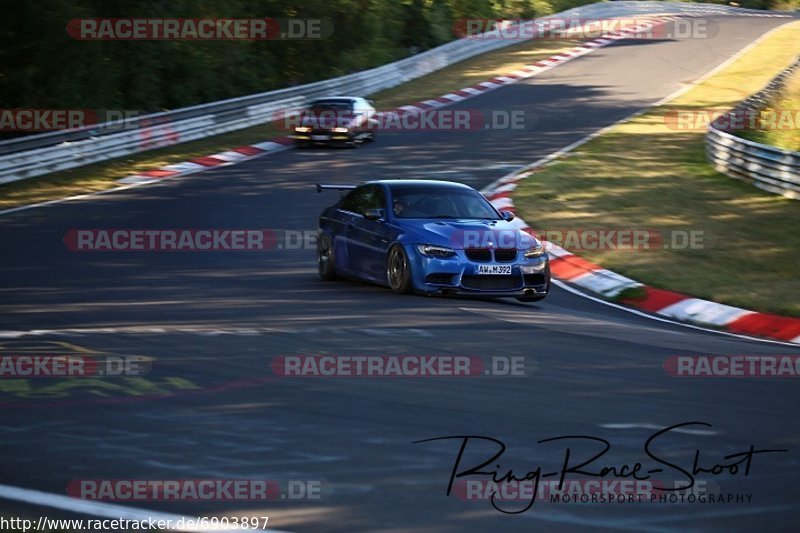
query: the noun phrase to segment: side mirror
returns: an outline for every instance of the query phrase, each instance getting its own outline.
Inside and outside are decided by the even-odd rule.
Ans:
[[[513,212],[507,211],[501,211],[500,213],[503,220],[507,221],[511,221],[515,219],[515,215]]]
[[[383,209],[367,209],[364,213],[364,217],[369,220],[379,220],[383,219],[385,215]]]

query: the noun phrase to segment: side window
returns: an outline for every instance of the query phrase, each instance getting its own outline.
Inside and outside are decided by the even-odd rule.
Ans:
[[[383,188],[379,186],[373,186],[372,191],[369,198],[369,209],[381,209],[386,210],[386,199],[385,192]]]
[[[368,192],[367,187],[359,187],[348,194],[342,201],[339,207],[342,210],[358,213],[363,213],[364,205]]]
[[[384,191],[380,186],[374,185],[367,185],[356,189],[345,197],[339,207],[341,209],[359,214],[363,214],[368,209],[386,209],[386,200]]]

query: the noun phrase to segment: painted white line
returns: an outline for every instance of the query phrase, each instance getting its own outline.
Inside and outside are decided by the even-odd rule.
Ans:
[[[161,520],[175,524],[183,518],[195,520],[196,516],[170,514],[103,502],[83,500],[63,495],[49,493],[0,484],[0,498],[38,506],[58,509],[79,514],[112,519],[121,519],[133,521]],[[202,528],[171,527],[171,531],[192,532],[216,532],[240,530],[231,526],[226,527]],[[273,529],[255,529],[255,531],[268,531],[272,533],[288,533]]]
[[[519,69],[521,70],[516,70],[511,72],[510,74],[512,74],[518,77],[519,78],[525,78],[530,77],[531,73],[530,72],[523,69]]]
[[[204,170],[207,168],[202,165],[186,161],[178,163],[170,164],[160,168],[159,170],[165,170],[176,171],[182,173],[186,173],[200,171]],[[213,157],[218,157],[219,154],[214,154]]]
[[[523,167],[493,182],[480,192],[489,197],[499,185],[532,175],[531,170],[541,167],[623,123],[631,120],[682,95],[711,77],[737,60],[771,35],[781,29],[785,25],[781,25],[769,31],[736,53],[707,73],[691,83],[663,98],[651,106],[640,110],[573,143],[529,165]],[[593,296],[575,288],[560,280],[554,279],[553,284],[572,293],[602,304],[644,317],[684,327],[755,341],[796,347],[797,338],[790,342],[760,338],[713,329],[669,319],[610,302],[604,299]],[[709,302],[712,306],[715,302]]]
[[[94,192],[77,195],[69,197],[56,199],[3,210],[0,210],[0,216],[16,212],[84,199],[111,193],[119,192],[142,186],[164,183],[165,181],[184,176],[186,174],[179,174],[162,178],[150,179],[146,181],[139,181],[121,186]],[[259,148],[263,146],[269,145],[277,147],[266,152],[248,157],[248,161],[261,157],[270,153],[274,153],[290,149],[291,145],[284,145],[272,142],[265,142],[252,145]],[[215,167],[208,167],[208,169],[214,168],[218,168],[222,165]]]
[[[599,427],[610,429],[637,429],[660,430],[665,428],[663,426],[647,423],[608,423],[606,424],[600,424]],[[679,427],[671,430],[671,432],[684,434],[706,436],[719,434],[719,432],[708,429],[691,429],[688,427]]]
[[[722,326],[726,325],[738,319],[755,313],[747,310],[718,303],[695,298],[689,298],[670,305],[659,310],[657,314],[673,318]]]
[[[161,178],[156,178],[138,175],[132,175],[116,180],[117,183],[127,184],[131,184],[150,181],[159,179]]]
[[[612,297],[616,296],[624,290],[630,288],[642,286],[642,284],[636,281],[611,271],[603,269],[587,272],[570,280],[571,283],[587,289],[592,292],[601,294],[607,297]]]
[[[285,145],[271,141],[264,141],[266,142],[255,143],[257,144],[248,145],[259,149],[264,150],[268,152],[273,152],[278,151],[283,149],[287,149],[291,148],[291,145]]]
[[[248,158],[248,156],[244,154],[234,151],[227,151],[219,153],[214,154],[211,156],[224,161],[231,162],[237,162]],[[186,164],[192,164],[191,162]]]
[[[153,179],[149,181],[141,181],[132,184],[105,190],[58,199],[7,209],[0,211],[0,215],[3,215],[25,210],[57,204],[77,200],[84,199],[112,192],[116,192],[125,190],[152,183],[162,182],[162,179]]]
[[[456,102],[461,101],[465,99],[463,96],[452,93],[449,93],[444,95],[440,98],[445,98]]]
[[[648,112],[653,108],[661,106],[687,92],[727,67],[771,35],[783,27],[783,24],[771,30],[760,37],[704,75],[694,81],[666,96],[647,107],[633,113],[578,140],[563,148],[552,153],[501,178],[490,184],[481,191],[484,195],[490,194],[498,184],[526,177],[525,172],[541,167],[607,132],[620,125]]]
[[[557,279],[553,279],[552,283],[562,289],[574,294],[596,302],[608,306],[649,319],[681,327],[738,338],[743,340],[773,344],[797,348],[797,345],[789,342],[781,341],[750,336],[712,329],[696,325],[680,322],[641,311],[599,298],[575,288]]]
[[[544,244],[547,251],[551,258],[556,258],[572,256],[573,254],[553,243],[545,240]]]

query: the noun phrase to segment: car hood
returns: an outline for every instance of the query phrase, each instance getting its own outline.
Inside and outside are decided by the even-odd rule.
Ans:
[[[486,221],[470,219],[442,219],[438,220],[424,219],[398,219],[397,223],[405,232],[411,244],[430,244],[449,247],[454,249],[475,248],[514,248],[525,250],[537,245],[539,241],[510,222],[504,220]]]

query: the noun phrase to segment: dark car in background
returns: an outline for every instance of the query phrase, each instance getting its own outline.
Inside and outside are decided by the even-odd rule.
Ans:
[[[340,96],[323,98],[313,101],[301,115],[300,122],[294,129],[293,137],[298,147],[305,147],[319,144],[326,145],[335,145],[353,147],[360,143],[375,141],[376,122],[375,117],[376,111],[371,101],[361,97]]]

